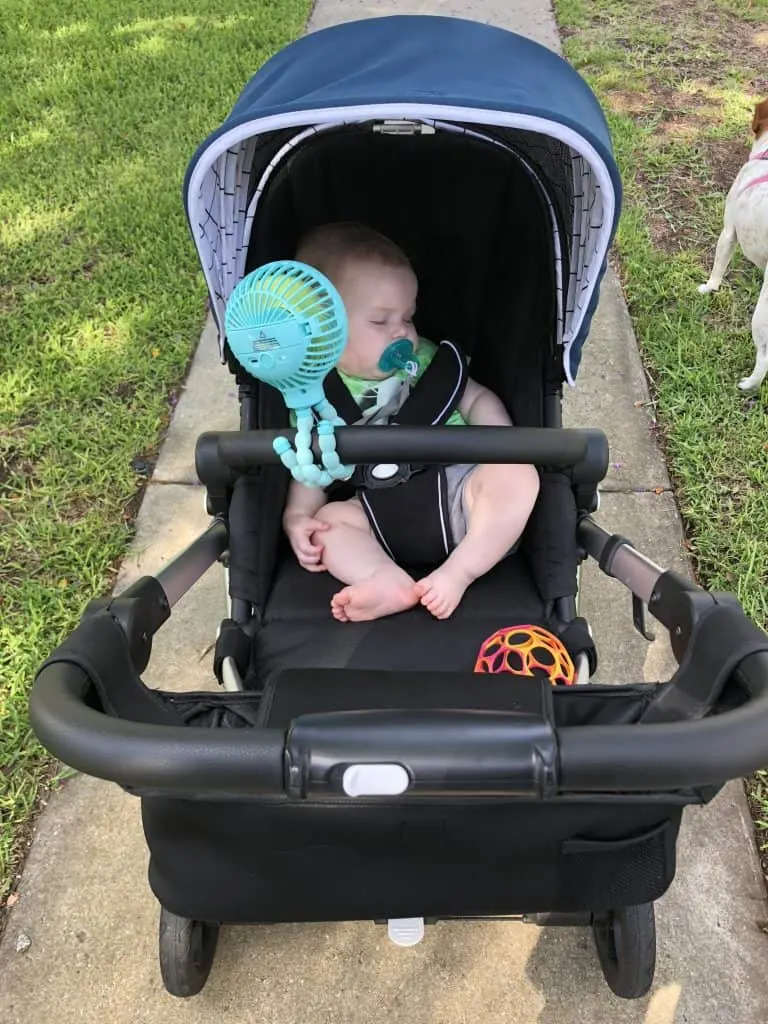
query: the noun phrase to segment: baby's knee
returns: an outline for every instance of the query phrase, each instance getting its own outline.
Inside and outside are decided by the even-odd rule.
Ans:
[[[366,529],[368,525],[366,516],[358,502],[354,498],[346,501],[329,502],[319,510],[314,517],[334,527],[343,525],[361,529]]]
[[[331,526],[337,525],[344,520],[344,511],[342,502],[329,502],[317,511],[314,518],[315,518]]]
[[[505,499],[510,497],[535,502],[540,488],[540,478],[535,466],[522,464],[488,464],[480,467],[477,482],[481,488],[484,484],[491,493],[494,499],[499,498]]]

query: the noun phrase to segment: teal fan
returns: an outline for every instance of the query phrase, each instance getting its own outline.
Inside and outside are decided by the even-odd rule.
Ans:
[[[347,342],[347,320],[344,305],[336,288],[325,276],[314,268],[298,261],[282,260],[265,264],[245,276],[233,290],[225,311],[225,327],[230,349],[237,360],[251,375],[280,390],[287,406],[293,410],[319,405],[324,399],[322,383],[329,370],[336,364]]]
[[[225,310],[225,329],[230,349],[237,360],[252,376],[280,390],[287,407],[296,413],[295,449],[284,436],[276,438],[272,447],[297,481],[309,486],[325,487],[334,479],[349,479],[354,468],[342,465],[336,452],[335,427],[345,425],[324,395],[323,382],[342,354],[347,342],[347,316],[341,297],[331,282],[315,268],[297,261],[282,260],[265,264],[245,276],[233,290]],[[322,467],[314,464],[311,434],[316,425]]]

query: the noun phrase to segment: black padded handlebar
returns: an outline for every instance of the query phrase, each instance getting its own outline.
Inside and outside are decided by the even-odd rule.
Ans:
[[[336,431],[337,451],[344,464],[368,464],[383,462],[454,463],[530,463],[541,466],[573,467],[577,477],[597,482],[605,476],[608,464],[608,444],[604,432],[597,430],[479,426],[423,427],[400,426],[386,431],[376,426],[341,427]],[[210,487],[230,482],[234,474],[246,472],[264,464],[278,464],[280,460],[273,448],[273,441],[280,436],[293,441],[293,432],[276,430],[209,432],[199,436],[196,448],[196,469],[201,482]],[[315,458],[320,456],[315,441]]]
[[[751,695],[751,700],[737,708],[702,720],[639,724],[632,726],[586,726],[560,730],[560,785],[562,791],[595,792],[609,790],[664,790],[722,784],[726,780],[747,776],[768,764],[768,654],[760,652],[747,656],[734,672],[743,690]]]
[[[663,791],[713,784],[748,774],[768,764],[768,654],[758,652],[744,659],[735,672],[750,698],[743,706],[699,721],[559,728],[555,733],[558,767],[545,789],[521,782],[522,742],[530,740],[531,780],[545,744],[540,719],[533,718],[528,732],[521,721],[498,715],[491,720],[479,713],[474,721],[470,712],[446,725],[445,711],[399,713],[327,715],[328,738],[340,741],[339,753],[351,747],[363,754],[372,739],[375,760],[399,762],[420,785],[412,788],[416,795],[456,795],[455,778],[462,777],[461,795],[550,795],[554,792],[566,793]],[[31,722],[40,741],[65,763],[81,771],[132,788],[185,795],[280,795],[298,788],[289,782],[288,735],[281,729],[214,729],[137,723],[111,717],[88,705],[90,682],[82,668],[58,661],[43,668],[34,684],[30,701]],[[312,715],[311,728],[322,740],[325,715]],[[491,739],[492,785],[481,753]],[[505,771],[503,730],[507,727],[508,753]],[[404,742],[403,725],[407,718],[409,743]],[[302,730],[303,719],[297,718],[291,728]],[[332,770],[326,742],[323,756]]]
[[[56,662],[43,668],[36,679],[30,698],[30,714],[33,730],[45,747],[66,764],[85,773],[131,788],[171,791],[184,795],[207,791],[221,794],[281,794],[283,790],[283,763],[285,736],[282,730],[208,729],[171,725],[146,724],[113,717],[94,709],[88,703],[91,681],[82,668],[72,663]]]

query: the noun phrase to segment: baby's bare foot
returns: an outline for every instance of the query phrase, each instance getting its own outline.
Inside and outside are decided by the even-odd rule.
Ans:
[[[416,583],[416,587],[421,604],[435,617],[439,619],[446,619],[454,612],[471,581],[464,573],[452,567],[449,563],[445,563],[433,572]]]
[[[403,572],[383,569],[362,582],[350,585],[338,592],[331,600],[331,610],[334,617],[340,622],[355,621],[369,621],[390,615],[408,609],[418,603],[419,597],[414,582]]]

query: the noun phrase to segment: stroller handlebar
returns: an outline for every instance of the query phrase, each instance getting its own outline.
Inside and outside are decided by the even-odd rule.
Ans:
[[[30,716],[33,729],[43,745],[66,764],[82,772],[117,783],[130,789],[172,791],[187,795],[206,789],[221,794],[279,794],[283,792],[283,757],[285,738],[283,730],[200,729],[177,725],[148,724],[114,717],[93,708],[87,698],[93,686],[88,675],[78,664],[56,661],[43,667],[34,684],[30,699]]]
[[[347,426],[336,429],[337,452],[343,464],[370,464],[380,462],[457,463],[528,463],[572,468],[576,477],[597,482],[607,473],[609,454],[607,438],[601,430],[478,426],[402,426],[384,431],[378,426]],[[196,471],[202,483],[210,487],[232,482],[235,475],[265,464],[280,464],[280,459],[272,444],[280,436],[292,441],[292,432],[286,429],[201,433],[196,446]],[[316,460],[320,454],[316,439],[313,448]]]
[[[44,746],[72,768],[147,794],[210,797],[347,795],[432,796],[510,796],[544,798],[559,794],[669,791],[716,784],[752,773],[768,763],[768,654],[760,652],[747,656],[734,671],[749,698],[744,705],[702,720],[554,728],[543,716],[480,712],[406,711],[327,713],[297,717],[288,728],[205,728],[137,722],[114,717],[92,707],[92,682],[83,667],[63,660],[46,665],[36,679],[29,702],[33,729]],[[359,766],[401,766],[408,778],[404,788],[352,792],[347,769]]]
[[[171,605],[227,547],[227,524],[220,519],[155,577],[143,577],[117,596],[91,603],[76,629],[39,670],[30,695],[30,723],[43,745],[70,767],[145,793],[221,798],[311,796],[468,797],[511,796],[547,799],[559,794],[671,791],[715,784],[751,773],[768,765],[768,637],[752,623],[732,595],[710,593],[655,565],[622,537],[609,535],[585,515],[578,526],[579,542],[604,572],[622,581],[668,630],[679,668],[669,682],[658,686],[633,724],[556,726],[546,682],[537,711],[518,712],[430,709],[378,710],[299,715],[285,728],[207,728],[187,725],[167,700],[145,687],[140,676],[151,655],[151,637],[169,617]],[[728,682],[736,685],[725,702],[721,699]]]

